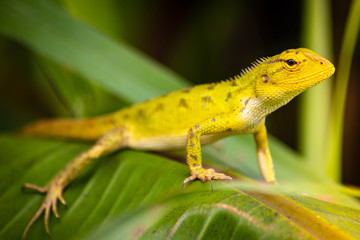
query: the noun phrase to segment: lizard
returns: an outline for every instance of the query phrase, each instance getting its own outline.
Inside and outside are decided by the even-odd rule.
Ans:
[[[186,161],[191,175],[183,180],[183,187],[189,182],[196,179],[206,182],[213,179],[222,180],[233,180],[230,176],[217,172],[213,169],[206,169],[202,167],[201,145],[211,143],[227,136],[245,134],[253,134],[255,141],[259,169],[265,182],[270,183],[276,183],[273,163],[268,144],[265,118],[272,112],[284,105],[305,90],[316,85],[331,76],[336,69],[331,62],[308,49],[299,48],[286,50],[275,56],[262,58],[252,63],[251,67],[242,70],[240,74],[227,80],[215,83],[203,84],[175,91],[120,110],[114,113],[93,118],[78,119],[58,119],[42,120],[29,124],[22,129],[21,133],[27,135],[65,138],[96,141],[92,147],[79,155],[67,164],[45,187],[41,187],[27,183],[22,187],[34,190],[46,195],[42,204],[25,229],[23,235],[23,240],[34,222],[44,213],[44,222],[46,233],[50,233],[48,223],[51,210],[58,219],[57,201],[66,204],[62,194],[65,188],[79,173],[83,168],[93,160],[101,156],[126,147],[134,149],[159,151],[186,148]]]

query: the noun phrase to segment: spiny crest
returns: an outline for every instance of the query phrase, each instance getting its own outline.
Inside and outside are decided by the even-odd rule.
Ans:
[[[263,57],[259,59],[258,59],[251,63],[251,66],[241,70],[239,74],[229,78],[221,81],[222,82],[227,82],[236,80],[240,78],[246,74],[250,72],[256,67],[260,64],[268,60],[270,58],[268,57]]]
[[[268,57],[265,57],[258,59],[251,63],[251,66],[241,70],[240,74],[241,75],[237,77],[240,77],[250,72],[256,67],[260,64],[264,62],[270,58]]]

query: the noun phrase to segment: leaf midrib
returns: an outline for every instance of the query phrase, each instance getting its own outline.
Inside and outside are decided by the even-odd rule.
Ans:
[[[304,208],[299,204],[295,202],[289,198],[280,194],[276,195],[244,191],[244,193],[256,200],[264,204],[278,213],[284,216],[299,227],[313,236],[317,239],[325,239],[323,240],[333,239],[344,240],[355,239],[354,237],[348,234],[340,229],[309,210]]]

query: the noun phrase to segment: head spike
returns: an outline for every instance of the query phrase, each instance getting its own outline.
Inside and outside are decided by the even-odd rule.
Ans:
[[[251,66],[245,68],[240,71],[240,75],[236,77],[240,77],[250,72],[260,64],[269,59],[269,57],[264,57],[259,59],[258,59],[251,63]]]

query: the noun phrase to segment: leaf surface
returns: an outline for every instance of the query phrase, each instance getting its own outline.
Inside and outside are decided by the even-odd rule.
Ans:
[[[163,238],[178,239],[219,237],[233,239],[245,236],[249,239],[278,239],[282,237],[310,239],[348,239],[352,236],[359,238],[359,204],[357,200],[344,195],[338,190],[338,186],[325,177],[319,176],[315,170],[307,168],[301,163],[301,157],[273,138],[270,145],[280,186],[277,190],[254,183],[251,179],[260,179],[252,136],[227,138],[218,149],[211,146],[204,147],[204,163],[229,173],[236,179],[241,181],[230,184],[213,181],[215,191],[210,191],[210,186],[197,181],[190,183],[185,190],[181,190],[182,181],[190,173],[185,165],[157,155],[126,150],[100,159],[92,164],[66,189],[64,196],[68,204],[67,210],[59,204],[60,222],[52,215],[50,219],[51,239],[78,239],[102,235],[109,239],[118,234],[143,238]],[[71,17],[52,2],[43,0],[25,1],[0,1],[0,32],[22,43],[34,52],[63,67],[69,68],[89,81],[130,102],[137,102],[187,85],[182,78],[125,44],[114,41]],[[27,191],[21,192],[21,185],[26,182],[43,185],[50,181],[65,164],[77,155],[89,148],[90,144],[44,139],[29,138],[0,135],[0,239],[19,239],[26,225],[40,205],[43,197]],[[42,223],[39,219],[29,231],[28,239],[48,239]],[[163,211],[151,222],[148,214],[150,210],[160,206]]]
[[[148,153],[126,150],[100,159],[86,169],[69,187],[64,194],[69,208],[60,207],[61,222],[57,221],[53,215],[50,219],[51,239],[82,239],[95,229],[107,227],[106,235],[122,226],[127,221],[114,221],[118,224],[109,230],[108,225],[113,223],[113,218],[135,217],[130,213],[146,214],[146,209],[163,204],[169,207],[156,222],[149,222],[140,232],[141,239],[152,239],[206,238],[213,236],[229,239],[237,239],[242,236],[249,236],[249,239],[278,239],[282,236],[287,236],[291,239],[327,239],[331,236],[341,239],[347,239],[351,236],[360,237],[359,223],[360,213],[358,209],[346,207],[338,204],[328,203],[315,198],[296,193],[285,193],[269,194],[258,190],[252,191],[239,189],[235,183],[213,182],[214,191],[210,191],[210,186],[197,181],[190,183],[185,190],[181,189],[183,179],[188,176],[187,167],[180,163]],[[43,197],[29,191],[21,192],[21,185],[26,182],[42,185],[50,180],[66,162],[87,148],[89,144],[42,140],[4,136],[0,136],[0,151],[6,156],[10,156],[12,161],[1,161],[2,178],[9,180],[1,188],[0,212],[4,213],[0,221],[0,238],[7,239],[19,238],[27,223],[41,203]],[[28,239],[47,239],[42,220],[37,221],[29,233]],[[233,173],[234,178],[242,177],[238,174]],[[25,172],[25,174],[13,174],[18,172]],[[38,149],[30,152],[29,149]]]

